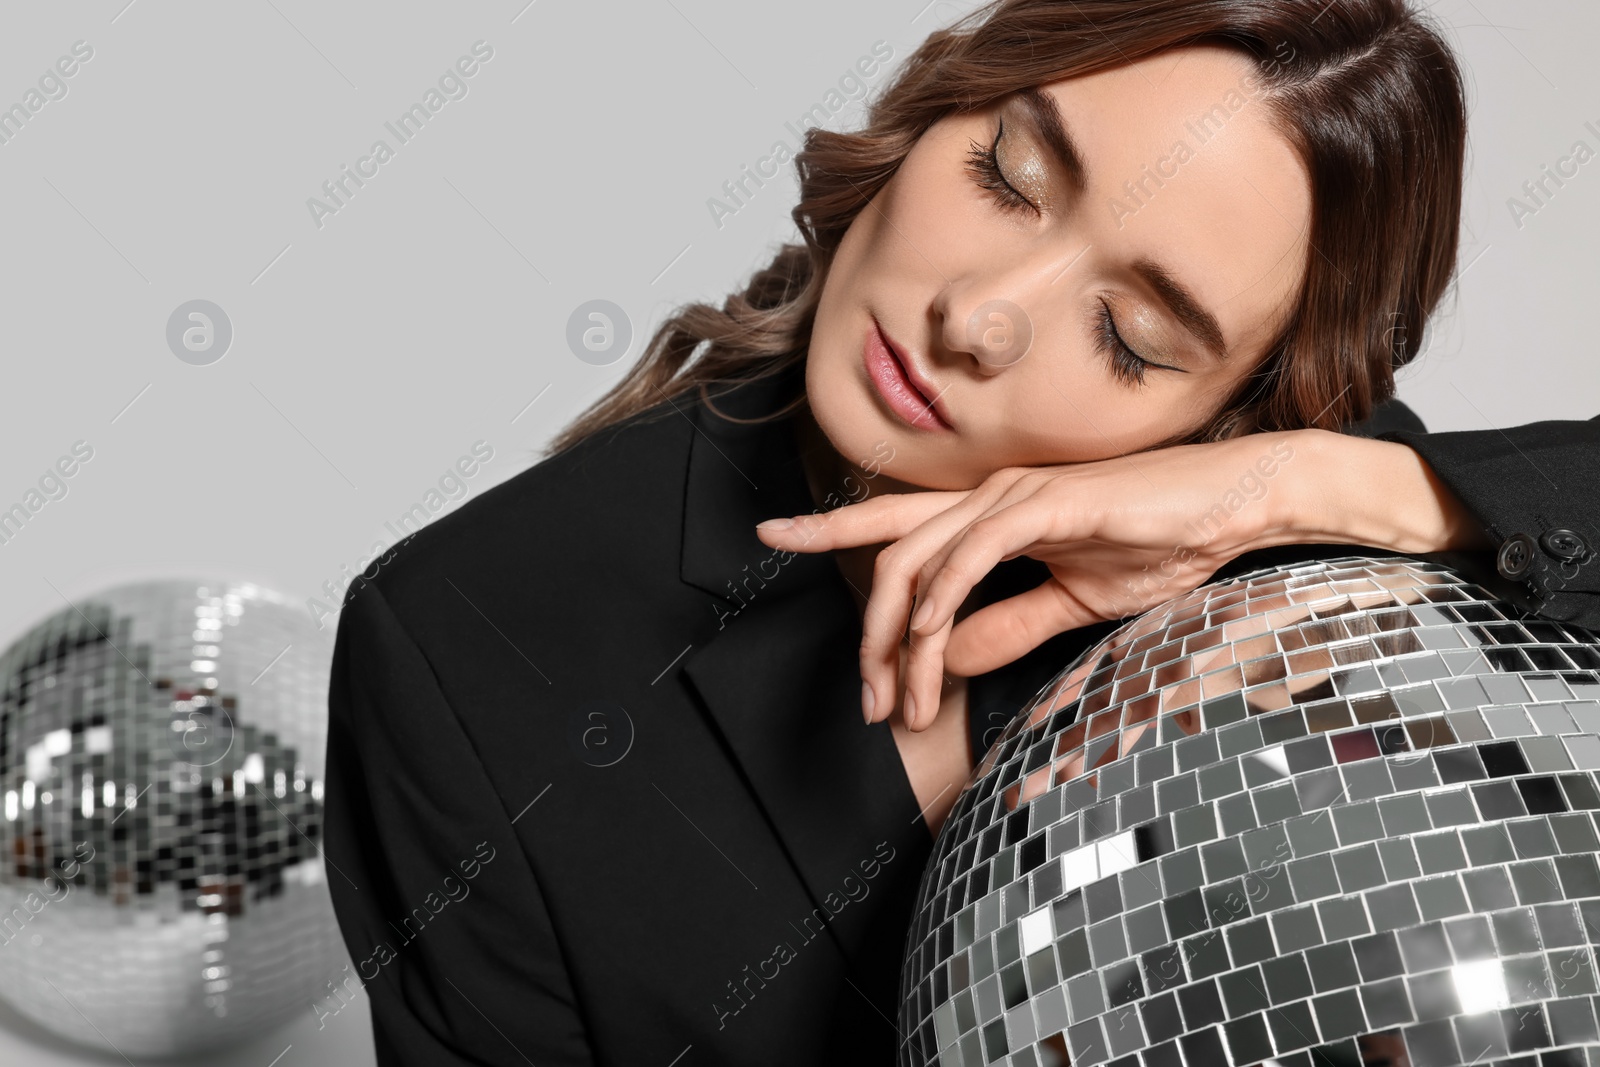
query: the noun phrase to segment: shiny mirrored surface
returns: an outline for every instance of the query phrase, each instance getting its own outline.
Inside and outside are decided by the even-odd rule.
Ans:
[[[163,1055],[219,1045],[307,1010],[346,960],[329,900],[320,850],[323,770],[332,627],[320,631],[300,605],[248,583],[170,581],[122,585],[80,600],[41,621],[12,643],[0,658],[0,995],[23,1014],[64,1037],[106,1050],[113,1056]]]
[[[1062,670],[1017,716],[981,762],[940,833],[922,881],[902,974],[902,1065],[1215,1065],[1580,1063],[1599,1036],[1594,945],[1600,942],[1600,637],[1584,629],[1528,615],[1438,564],[1401,557],[1349,557],[1259,570],[1195,590],[1129,622]]]

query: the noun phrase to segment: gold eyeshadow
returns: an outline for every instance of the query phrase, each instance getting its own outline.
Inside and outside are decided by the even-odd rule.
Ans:
[[[1002,118],[1002,136],[996,148],[997,159],[1005,177],[1017,191],[1041,210],[1049,210],[1055,201],[1052,192],[1052,175],[1036,148],[1025,141],[1019,148],[1013,129],[1023,123],[1014,122],[1007,124]]]
[[[1164,323],[1160,314],[1155,311],[1143,300],[1131,301],[1114,297],[1113,301],[1118,311],[1118,330],[1130,345],[1135,346],[1141,357],[1153,362],[1170,367],[1185,368],[1190,362],[1175,351],[1175,347],[1170,342],[1171,333]]]

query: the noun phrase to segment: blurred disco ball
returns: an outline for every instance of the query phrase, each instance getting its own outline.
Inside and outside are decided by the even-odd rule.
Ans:
[[[1301,565],[1263,568],[1194,590],[1129,622],[1075,659],[1025,706],[979,765],[940,833],[922,879],[901,977],[901,1065],[1120,1065],[1385,1064],[1437,1067],[1519,1057],[1517,1064],[1584,1064],[1584,1048],[1600,1047],[1594,945],[1600,942],[1600,778],[1600,635],[1521,612],[1436,562],[1348,556]]]
[[[5,805],[0,860],[0,998],[61,1037],[124,1055],[162,1056],[230,1044],[307,1008],[346,959],[325,885],[320,846],[330,640],[286,598],[245,582],[158,581],[119,585],[42,620],[0,655],[0,794]]]

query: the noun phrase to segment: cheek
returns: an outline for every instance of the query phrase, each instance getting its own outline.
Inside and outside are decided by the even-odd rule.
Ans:
[[[848,344],[840,341],[825,345],[814,337],[805,370],[807,401],[814,419],[827,435],[838,444],[837,435],[851,425],[853,416],[860,407],[859,390],[854,381],[848,359]]]
[[[855,343],[847,339],[823,348],[815,337],[805,366],[805,389],[812,418],[836,451],[851,462],[866,463],[884,454],[883,443],[887,441],[894,446],[894,461],[881,464],[879,468],[896,477],[910,453],[911,443],[878,412],[854,365]]]
[[[879,211],[864,209],[878,218],[872,256],[916,277],[932,279],[940,285],[977,248],[994,245],[1004,235],[982,193],[966,174],[966,151],[972,139],[957,130],[936,137],[930,130],[906,158],[876,203]]]
[[[1059,336],[1060,326],[1055,328],[1059,341],[1044,336],[1020,363],[990,382],[997,400],[993,415],[997,433],[1010,453],[1003,465],[1040,465],[1095,461],[1137,450],[1169,433],[1172,419],[1182,414],[1171,410],[1171,404],[1153,399],[1114,380],[1085,336]]]

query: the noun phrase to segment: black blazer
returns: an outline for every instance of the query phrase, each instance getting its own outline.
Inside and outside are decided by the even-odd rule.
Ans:
[[[886,722],[864,727],[859,714],[859,617],[830,556],[774,552],[754,536],[756,521],[814,510],[788,421],[735,426],[690,397],[661,404],[493,487],[405,541],[373,579],[351,585],[339,618],[329,697],[324,836],[332,899],[355,969],[345,985],[366,984],[379,1065],[645,1065],[890,1063],[895,1055],[898,975],[916,887],[933,845]],[[1394,404],[1363,431],[1415,446],[1488,526],[1504,534],[1568,528],[1600,547],[1600,420],[1538,423],[1501,431],[1431,434]],[[1076,653],[1117,625],[1109,621],[1054,637],[1018,663],[971,682],[975,742],[982,744]],[[773,410],[803,389],[802,367],[717,395],[717,408],[742,418]],[[1579,565],[1545,603],[1600,625],[1600,560]],[[987,601],[1043,579],[1043,565],[1022,556],[998,566],[979,588]],[[1292,552],[1351,553],[1345,546],[1290,546],[1241,556],[1224,569],[1233,573]],[[1491,581],[1492,553],[1467,553]]]

